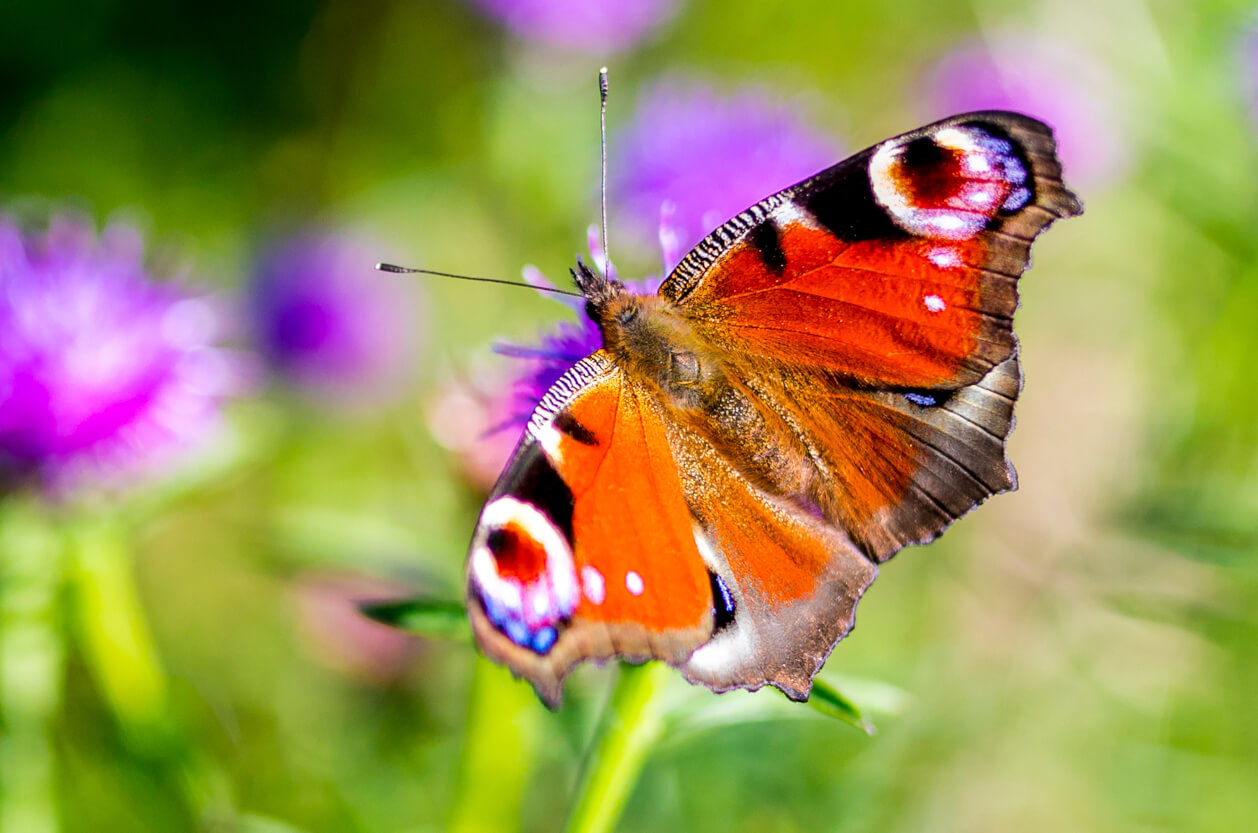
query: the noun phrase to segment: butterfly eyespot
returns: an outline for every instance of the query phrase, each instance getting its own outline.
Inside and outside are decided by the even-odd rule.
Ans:
[[[580,592],[569,546],[553,523],[536,507],[511,497],[501,497],[488,505],[481,515],[485,533],[474,545],[470,560],[470,580],[489,621],[513,642],[541,654],[547,653],[558,639],[556,626],[570,617],[579,602]]]
[[[943,127],[933,133],[903,142],[889,142],[880,148],[869,161],[869,178],[876,198],[897,225],[916,236],[940,240],[966,240],[980,233],[997,215],[1016,212],[1030,202],[1032,195],[1027,183],[1028,163],[1008,140],[977,124],[957,124]]]

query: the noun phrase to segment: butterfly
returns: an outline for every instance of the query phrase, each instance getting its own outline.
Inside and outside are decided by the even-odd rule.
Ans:
[[[563,677],[585,660],[662,660],[717,692],[773,686],[802,701],[831,650],[852,628],[857,603],[885,561],[906,545],[927,543],[989,496],[1016,488],[1015,471],[1004,453],[1022,380],[1012,320],[1032,240],[1056,219],[1081,214],[1082,203],[1064,186],[1051,129],[1026,115],[994,111],[958,115],[879,143],[750,207],[711,232],[683,258],[654,295],[636,294],[578,261],[575,281],[602,335],[603,347],[574,365],[545,393],[480,515],[470,545],[466,574],[469,618],[480,650],[528,681],[551,708],[561,701]]]

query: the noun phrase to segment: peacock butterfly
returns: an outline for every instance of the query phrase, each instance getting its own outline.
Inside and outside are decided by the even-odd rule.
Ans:
[[[640,295],[580,263],[574,275],[604,346],[575,365],[546,393],[480,515],[471,543],[467,571],[468,612],[481,651],[531,682],[546,704],[558,705],[564,676],[583,659],[661,659],[716,691],[774,685],[794,700],[806,699],[824,659],[853,626],[855,606],[885,560],[906,545],[926,543],[989,496],[1015,488],[1015,473],[1004,452],[1022,379],[1012,321],[1031,243],[1053,220],[1081,213],[1081,202],[1064,186],[1050,128],[1022,114],[994,111],[955,116],[877,144],[752,206],[714,230],[680,261],[655,295]]]

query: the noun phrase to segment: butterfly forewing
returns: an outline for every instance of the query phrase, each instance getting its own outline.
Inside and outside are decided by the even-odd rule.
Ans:
[[[764,200],[717,229],[684,258],[661,288],[661,294],[682,306],[708,338],[741,355],[752,355],[770,362],[818,366],[858,383],[877,387],[954,388],[974,383],[1013,352],[1012,316],[1017,304],[1016,280],[1028,264],[1030,241],[1054,219],[1079,213],[1079,202],[1062,184],[1050,130],[1038,121],[1009,113],[978,113],[955,117],[869,148],[812,178]]]
[[[875,560],[885,560],[906,544],[927,542],[986,497],[1014,487],[1015,479],[1004,448],[1020,383],[1011,319],[1018,302],[1016,280],[1028,265],[1030,241],[1056,218],[1079,213],[1079,202],[1061,183],[1050,129],[1033,119],[1006,112],[961,115],[881,143],[753,207],[714,232],[686,257],[660,289],[688,315],[704,342],[721,346],[729,375],[741,379],[754,403],[780,425],[778,477],[770,470],[766,489],[815,506]],[[729,456],[734,466],[749,467],[736,453]]]
[[[577,661],[620,656],[663,659],[679,666],[712,633],[714,617],[712,579],[701,557],[658,404],[600,352],[580,362],[560,380],[539,405],[512,460],[487,502],[473,537],[468,573],[469,612],[481,649],[531,681],[548,704],[559,702],[562,679]]]

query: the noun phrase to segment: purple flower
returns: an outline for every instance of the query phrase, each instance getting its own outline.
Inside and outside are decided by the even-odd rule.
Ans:
[[[520,37],[545,44],[588,53],[600,53],[629,48],[647,37],[677,13],[678,0],[473,0],[474,5],[487,15],[499,21]]]
[[[134,228],[114,223],[98,239],[89,224],[63,215],[53,218],[45,235],[25,234],[13,219],[0,218],[0,482],[10,485],[32,481],[58,490],[86,479],[111,480],[168,461],[171,452],[205,439],[219,412],[220,399],[232,385],[231,363],[213,345],[218,326],[216,310],[209,302],[153,282],[144,267],[142,239]]]
[[[725,96],[701,83],[664,80],[642,92],[632,125],[612,142],[611,197],[622,209],[623,219],[640,233],[651,228],[664,202],[674,204],[677,241],[682,254],[719,224],[763,198],[835,163],[840,158],[835,142],[807,124],[794,110],[763,89],[745,89]]]
[[[310,232],[292,237],[263,258],[255,271],[251,294],[253,323],[259,350],[277,377],[321,401],[352,406],[379,402],[399,393],[415,363],[416,290],[406,279],[374,270],[380,250],[350,237]]]
[[[970,42],[943,56],[925,76],[923,86],[929,115],[939,117],[972,110],[1007,109],[1037,117],[1054,128],[1068,181],[1094,186],[1116,178],[1128,165],[1132,157],[1116,113],[1119,104],[1113,82],[1096,62],[1059,44],[1029,37],[1008,36],[989,42]]]

